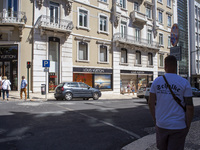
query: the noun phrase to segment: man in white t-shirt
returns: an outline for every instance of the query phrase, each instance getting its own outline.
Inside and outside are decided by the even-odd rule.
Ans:
[[[163,76],[156,78],[151,86],[149,102],[149,106],[152,117],[156,126],[156,138],[157,146],[159,150],[184,150],[185,139],[189,130],[192,119],[193,119],[194,109],[192,97],[192,92],[190,84],[187,80],[176,74],[177,72],[177,61],[175,57],[170,55],[165,58],[165,76],[173,92],[181,101],[181,105],[186,108],[186,113],[184,110],[174,99],[163,77]]]

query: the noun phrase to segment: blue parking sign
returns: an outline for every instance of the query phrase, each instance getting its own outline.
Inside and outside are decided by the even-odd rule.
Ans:
[[[43,60],[43,67],[50,67],[50,60]]]

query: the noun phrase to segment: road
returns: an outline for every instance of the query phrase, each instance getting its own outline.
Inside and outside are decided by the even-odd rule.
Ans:
[[[79,100],[67,101],[51,101],[39,102],[41,101],[34,102],[30,101],[26,102],[18,101],[11,101],[7,102],[3,101],[0,102],[0,149],[3,150],[119,150],[124,146],[135,140],[154,132],[153,123],[145,99],[133,99],[127,100],[100,100],[96,101],[92,100],[86,101]],[[200,108],[198,107],[200,101],[197,97],[195,100],[199,113]],[[196,120],[199,119],[198,113],[195,117]]]

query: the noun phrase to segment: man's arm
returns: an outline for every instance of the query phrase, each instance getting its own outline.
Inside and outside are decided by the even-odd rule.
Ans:
[[[194,115],[194,109],[192,97],[184,97],[184,99],[186,106],[186,124],[189,129]]]
[[[148,103],[151,114],[153,118],[154,124],[156,125],[155,111],[156,95],[155,93],[150,93],[149,99]]]

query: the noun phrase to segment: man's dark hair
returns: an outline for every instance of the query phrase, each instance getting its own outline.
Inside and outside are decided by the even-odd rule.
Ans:
[[[172,66],[170,67],[174,66],[177,66],[177,61],[176,57],[172,55],[168,55],[165,59],[165,65],[168,66]]]

